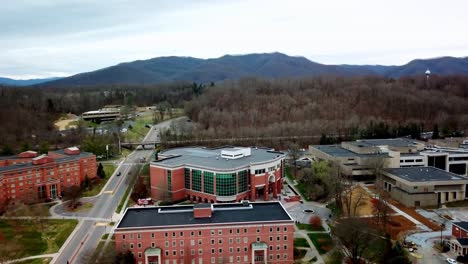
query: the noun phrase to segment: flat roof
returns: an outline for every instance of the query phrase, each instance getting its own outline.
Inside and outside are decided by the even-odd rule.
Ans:
[[[213,211],[211,217],[201,218],[194,218],[193,209],[195,205],[166,206],[160,207],[128,208],[118,225],[116,229],[123,228],[165,227],[187,225],[191,226],[211,224],[236,223],[276,221],[293,221],[279,202],[259,202],[247,203],[243,203],[217,204],[213,204]]]
[[[385,153],[361,154],[357,153],[356,153],[344,148],[339,145],[313,145],[311,146],[331,156],[336,157],[353,157],[358,156],[362,157],[379,156],[389,156]]]
[[[52,153],[56,153],[65,156],[54,158],[53,158],[55,162],[62,162],[69,161],[77,159],[84,157],[88,157],[94,155],[93,153],[86,152],[82,152],[82,150],[79,154],[73,155],[66,154],[65,155],[64,150],[59,150],[55,151],[52,151]],[[50,163],[41,164],[37,165],[33,165],[32,162],[28,161],[29,162],[24,162],[11,165],[5,166],[0,167],[0,172],[5,171],[20,169],[27,168],[32,168],[40,166],[46,166],[50,164]],[[18,156],[11,156],[9,157],[5,157],[5,159],[18,159]],[[44,156],[46,154],[36,157],[36,159]],[[26,160],[32,160],[34,159],[28,158],[23,158]]]
[[[405,167],[403,168],[395,168],[385,169],[385,171],[395,176],[408,181],[413,182],[420,182],[441,181],[457,181],[464,180],[468,181],[468,178],[437,168],[433,167]]]
[[[389,139],[366,139],[358,140],[350,142],[346,142],[353,145],[361,147],[368,147],[385,146],[383,145],[398,147],[403,147],[414,146],[417,144],[415,140],[406,138],[393,138]]]
[[[159,155],[165,157],[164,159],[150,162],[153,164],[168,167],[173,167],[186,166],[190,165],[199,167],[219,169],[225,170],[234,169],[252,164],[253,163],[262,163],[272,161],[280,157],[284,157],[284,153],[264,148],[251,148],[251,155],[242,157],[237,159],[227,159],[221,157],[221,151],[224,150],[232,151],[238,148],[229,146],[228,147],[214,148],[214,149],[202,147],[191,147],[175,148],[159,153]]]

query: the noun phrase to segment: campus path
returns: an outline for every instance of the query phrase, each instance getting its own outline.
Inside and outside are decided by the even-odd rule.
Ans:
[[[43,258],[54,258],[59,253],[54,253],[52,254],[48,254],[32,256],[27,257],[19,259],[11,260],[4,262],[4,264],[8,264],[13,263],[25,261],[34,259]]]

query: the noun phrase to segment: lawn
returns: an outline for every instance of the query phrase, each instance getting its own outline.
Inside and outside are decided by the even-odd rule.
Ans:
[[[63,220],[49,219],[47,220],[38,221],[26,220],[0,220],[0,255],[5,256],[9,259],[16,259],[29,256],[53,253],[57,252],[74,229],[78,222],[75,220]]]
[[[52,260],[52,258],[36,258],[38,259],[33,259],[19,262],[15,262],[15,264],[47,264],[51,262]]]
[[[127,132],[125,134],[125,141],[130,142],[138,142],[142,140],[146,135],[149,130],[149,128],[144,126],[152,123],[152,121],[142,118],[137,118],[134,122],[130,130],[130,127]]]
[[[305,254],[306,256],[307,250],[305,249],[299,249],[295,248],[294,251],[294,259],[300,259],[304,258]]]
[[[322,254],[326,253],[333,248],[333,241],[329,235],[325,233],[309,233],[307,234],[320,254]]]
[[[302,238],[295,238],[294,241],[294,247],[309,247],[309,245],[306,239]]]
[[[103,166],[106,176],[104,179],[96,178],[89,189],[86,189],[83,193],[83,197],[95,196],[96,195],[100,192],[107,182],[108,180],[114,172],[116,168],[117,167],[113,164],[103,164]]]
[[[130,184],[127,188],[115,212],[117,213],[121,213],[120,212],[126,200],[130,193],[131,188],[132,190],[132,185]]]
[[[296,224],[299,229],[301,229],[309,231],[324,231],[326,230],[322,227],[324,226],[316,226],[309,224],[297,223],[299,224]]]

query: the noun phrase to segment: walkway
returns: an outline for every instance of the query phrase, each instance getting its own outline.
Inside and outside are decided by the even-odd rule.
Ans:
[[[298,229],[296,225],[294,225],[295,233],[294,231],[295,236],[297,234],[301,237],[305,239],[308,243],[311,251],[311,254],[307,254],[306,255],[303,260],[304,261],[308,261],[312,259],[313,257],[317,257],[317,261],[314,263],[318,263],[320,264],[325,263],[324,260],[315,247],[315,246],[310,239],[305,230],[302,230]],[[306,259],[306,257],[309,255],[310,259]]]
[[[36,259],[41,258],[53,258],[59,253],[54,253],[52,254],[48,254],[32,256],[27,257],[19,259],[11,260],[4,262],[4,264],[8,264],[13,263],[20,262],[28,260]]]
[[[388,202],[388,206],[393,210],[399,214],[403,216],[409,220],[409,221],[413,222],[416,226],[417,227],[425,231],[432,231],[432,229],[431,229],[422,223],[406,213],[395,206],[389,203]],[[369,193],[372,197],[376,197],[376,194],[374,193],[370,190],[363,184],[362,183],[361,187]]]

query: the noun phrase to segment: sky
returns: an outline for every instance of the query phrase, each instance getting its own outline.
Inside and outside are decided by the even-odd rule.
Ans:
[[[229,54],[280,52],[294,56],[303,56],[313,61],[326,64],[367,64],[402,65],[413,59],[445,56],[468,57],[468,1],[462,0],[441,1],[399,0],[355,0],[351,1],[337,0],[277,0],[192,0],[98,0],[0,0],[0,76],[18,79],[41,78],[71,75],[95,70],[124,62],[148,59],[161,56],[188,56],[200,58],[214,58]]]

